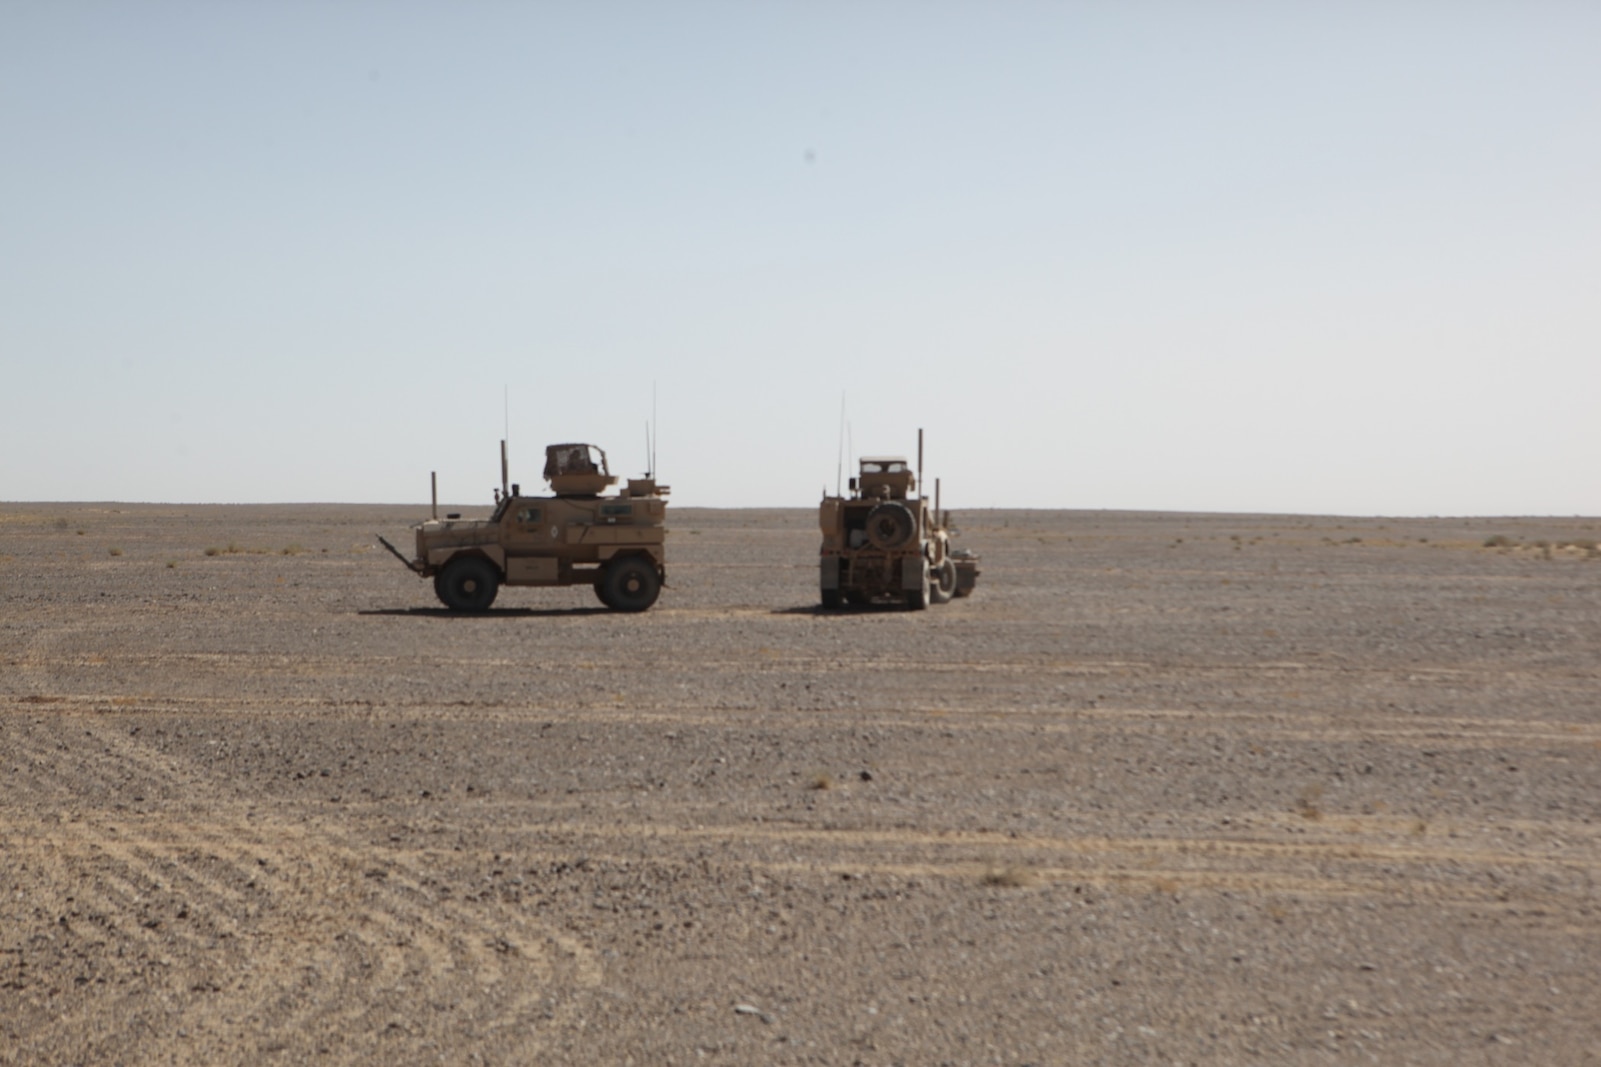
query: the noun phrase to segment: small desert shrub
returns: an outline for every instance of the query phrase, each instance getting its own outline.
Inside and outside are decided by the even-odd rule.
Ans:
[[[1320,806],[1324,788],[1318,784],[1311,784],[1302,789],[1297,802],[1297,811],[1304,818],[1315,821],[1321,819],[1323,813]]]
[[[292,543],[281,550],[282,555],[290,556],[304,553],[305,549],[297,543]]]
[[[214,557],[222,553],[222,549],[214,546],[211,546],[204,549],[204,555],[208,557]]]
[[[108,549],[110,557],[119,557],[123,555],[123,550],[119,547],[113,546]]]
[[[831,775],[824,773],[817,773],[811,777],[808,783],[808,788],[814,790],[822,791],[834,788],[835,782]]]
[[[167,569],[176,569],[178,564],[176,560],[171,560],[173,561],[168,561],[166,565]]]
[[[992,867],[985,870],[980,879],[982,885],[1003,888],[1022,888],[1034,885],[1037,881],[1037,876],[1025,868],[1014,866]]]
[[[1491,548],[1500,547],[1510,547],[1515,543],[1512,539],[1505,535],[1497,534],[1486,538],[1483,543],[1483,547]]]

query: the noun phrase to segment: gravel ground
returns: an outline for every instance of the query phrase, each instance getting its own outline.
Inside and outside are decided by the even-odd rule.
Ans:
[[[926,612],[816,610],[815,518],[810,510],[671,511],[669,587],[646,615],[607,613],[588,590],[506,590],[488,615],[452,617],[372,537],[404,538],[415,508],[0,504],[0,1064],[413,1064],[1577,1064],[1601,1061],[1601,519],[1426,519],[999,511],[966,514],[962,542],[984,556],[976,595]]]

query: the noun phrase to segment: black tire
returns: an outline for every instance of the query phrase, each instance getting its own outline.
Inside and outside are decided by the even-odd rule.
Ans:
[[[954,597],[957,584],[957,574],[954,562],[947,557],[932,573],[930,585],[930,599],[932,604],[943,604],[948,602]]]
[[[836,589],[824,589],[820,591],[821,606],[826,609],[837,609],[841,607],[843,602],[840,590]]]
[[[922,574],[921,585],[919,589],[908,591],[904,594],[905,604],[909,610],[918,611],[924,610],[929,606],[931,585],[929,568],[925,562],[922,568]]]
[[[637,556],[628,556],[613,561],[607,568],[602,579],[601,599],[613,610],[628,612],[642,612],[653,605],[659,594],[661,582],[657,569],[652,562]]]
[[[605,586],[604,579],[595,581],[593,586],[596,596],[606,607],[615,609],[615,606],[609,601]]]
[[[875,506],[869,513],[866,520],[866,532],[868,540],[873,546],[881,550],[891,550],[904,544],[916,533],[916,520],[908,506],[900,501],[885,501]]]
[[[436,593],[445,606],[454,611],[483,611],[488,609],[495,600],[500,582],[498,572],[489,561],[481,557],[471,556],[451,560],[435,578]]]

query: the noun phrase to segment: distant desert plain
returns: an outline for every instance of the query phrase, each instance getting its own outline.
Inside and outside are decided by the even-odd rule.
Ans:
[[[668,587],[649,613],[610,613],[586,589],[506,590],[488,614],[455,616],[375,542],[379,532],[404,547],[427,506],[200,506],[0,503],[0,1064],[120,1064],[1573,1065],[1601,1056],[1601,519],[1406,519],[1059,511],[957,511],[962,543],[983,557],[975,595],[922,612],[818,609],[814,511],[670,509]]]

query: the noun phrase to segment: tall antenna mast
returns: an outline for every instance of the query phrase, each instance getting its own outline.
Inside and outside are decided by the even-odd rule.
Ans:
[[[843,460],[845,445],[846,415],[846,393],[842,390],[841,399],[841,410],[838,437],[838,453],[836,475],[836,496],[842,496],[842,482]]]
[[[652,389],[652,406],[651,429],[649,452],[651,475],[654,478],[657,472],[656,457],[657,415],[657,383],[653,378]]]
[[[919,427],[918,434],[917,471],[917,487],[919,499],[923,499],[924,495],[923,478],[923,462],[924,444],[923,429]]]
[[[509,384],[503,384],[503,441],[509,441]]]

